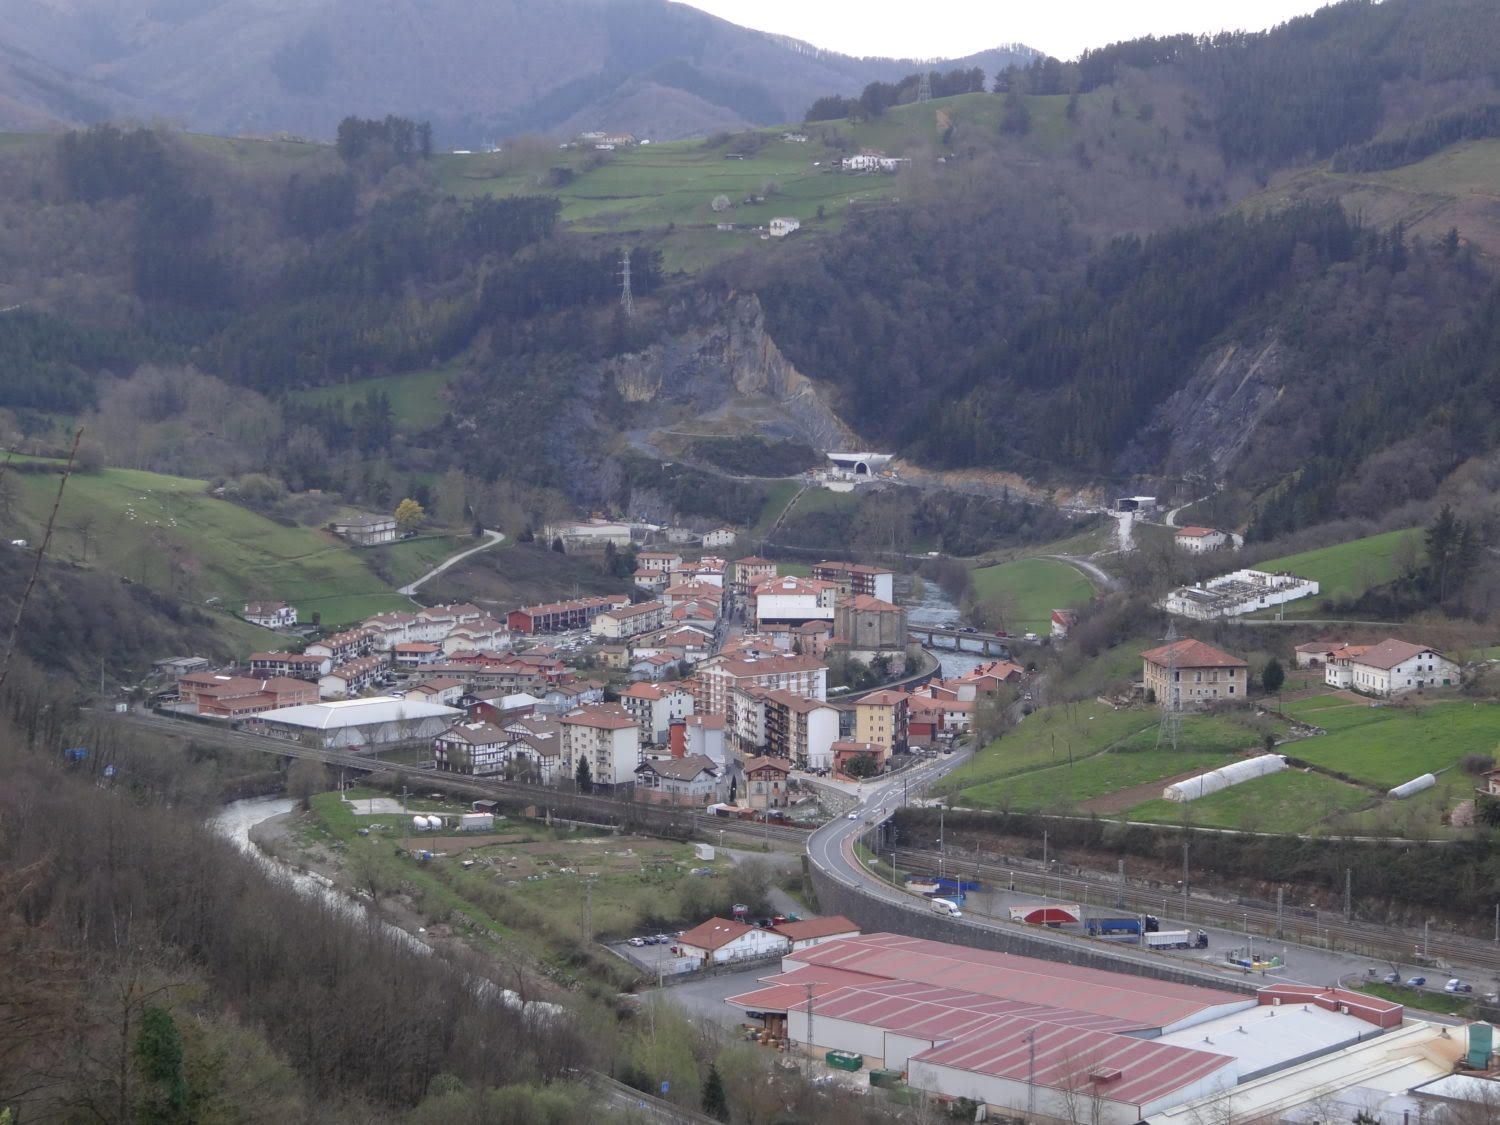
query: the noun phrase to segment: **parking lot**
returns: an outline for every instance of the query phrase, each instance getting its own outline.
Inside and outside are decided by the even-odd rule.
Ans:
[[[611,943],[608,947],[646,972],[654,975],[669,976],[696,968],[696,959],[680,957],[672,952],[676,939],[676,934],[667,934],[671,942],[635,946],[626,941]]]

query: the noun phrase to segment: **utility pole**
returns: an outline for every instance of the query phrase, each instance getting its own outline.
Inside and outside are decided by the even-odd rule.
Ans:
[[[928,102],[932,99],[932,94],[930,72],[924,70],[920,75],[917,96],[917,102],[920,104]]]
[[[1284,887],[1278,887],[1276,897],[1276,922],[1275,935],[1278,940],[1284,937],[1283,926]]]
[[[633,318],[635,314],[635,306],[633,298],[630,251],[626,249],[622,252],[621,265],[621,272],[622,290],[620,303],[626,318]]]
[[[1118,858],[1117,862],[1118,882],[1117,907],[1122,909],[1125,905],[1125,888],[1126,884],[1123,858]]]
[[[1183,843],[1183,875],[1182,879],[1183,895],[1183,912],[1184,922],[1188,921],[1189,885],[1189,858],[1190,840],[1185,832]]]
[[[1166,686],[1166,699],[1158,701],[1162,708],[1162,717],[1156,745],[1159,750],[1165,742],[1173,750],[1177,750],[1181,729],[1181,700],[1179,680],[1178,654],[1175,643],[1179,640],[1174,621],[1170,621],[1164,640],[1167,653]]]
[[[1026,1033],[1024,1039],[1028,1045],[1028,1068],[1027,1117],[1028,1123],[1035,1118],[1036,1089],[1035,1084],[1035,1029]]]
[[[1344,893],[1344,913],[1346,922],[1352,921],[1352,868],[1346,866],[1346,873]]]
[[[1424,918],[1423,941],[1423,956],[1424,960],[1428,959],[1429,941],[1430,918]]]
[[[815,1051],[813,1035],[814,1005],[814,984],[810,982],[805,985],[806,991],[808,1017],[805,1050],[809,1068]]]

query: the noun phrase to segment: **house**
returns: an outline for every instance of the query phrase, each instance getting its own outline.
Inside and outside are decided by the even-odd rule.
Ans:
[[[563,728],[558,722],[536,717],[523,717],[505,722],[505,730],[513,738],[507,750],[506,773],[516,776],[526,777],[544,784],[553,784],[560,779],[561,772]]]
[[[683,581],[668,586],[662,593],[661,600],[669,609],[690,603],[701,602],[709,606],[717,616],[723,595],[722,587],[708,582],[692,581]]]
[[[754,587],[763,581],[777,576],[777,563],[755,556],[750,556],[734,562],[731,574],[731,592],[737,599],[744,600],[749,598]]]
[[[656,681],[670,678],[675,672],[681,660],[668,651],[659,651],[632,659],[628,669],[633,681]]]
[[[778,956],[790,950],[790,939],[772,930],[754,926],[744,922],[715,917],[684,933],[677,943],[684,956],[697,960],[702,966]]]
[[[1232,540],[1224,531],[1200,526],[1186,526],[1175,531],[1174,542],[1177,548],[1190,553],[1199,554],[1223,549],[1231,544]]]
[[[694,714],[687,716],[682,722],[684,733],[684,755],[701,755],[707,757],[722,769],[727,765],[729,758],[726,742],[726,719],[721,716]]]
[[[666,744],[671,724],[693,714],[694,697],[680,684],[672,683],[664,684],[634,683],[620,693],[620,704],[636,721],[639,728],[642,742],[648,744]]]
[[[1164,707],[1179,709],[1203,707],[1220,700],[1233,702],[1245,699],[1247,694],[1248,666],[1246,662],[1211,645],[1192,639],[1182,639],[1142,653],[1144,688]]]
[[[296,609],[283,602],[253,602],[245,604],[242,616],[247,622],[271,629],[284,628],[296,625],[298,618]]]
[[[752,685],[773,690],[782,690],[820,700],[826,700],[827,665],[815,658],[793,654],[764,655],[748,651],[726,656],[722,654],[701,662],[691,680],[697,713],[728,715],[730,695],[738,685]]]
[[[746,804],[752,809],[764,812],[787,807],[789,803],[789,775],[792,767],[786,760],[762,756],[746,760],[743,765],[746,782]]]
[[[642,761],[639,728],[636,720],[618,706],[592,705],[562,716],[558,720],[562,728],[562,769],[567,777],[577,777],[578,761],[587,761],[591,780],[596,785],[617,786],[634,782],[636,768]]]
[[[427,642],[402,642],[392,648],[392,660],[397,668],[410,670],[421,666],[439,662],[446,654],[443,646]]]
[[[1393,638],[1389,638],[1373,646],[1347,646],[1333,654],[1325,669],[1325,680],[1330,685],[1380,697],[1392,697],[1425,688],[1457,686],[1460,681],[1460,666],[1434,649]]]
[[[768,224],[768,233],[775,238],[783,238],[800,229],[800,220],[793,217],[773,217]]]
[[[869,150],[843,159],[840,165],[845,172],[883,172],[892,173],[898,171],[904,164],[909,163],[909,158],[888,157],[878,151]]]
[[[605,611],[595,616],[590,625],[590,631],[595,636],[615,640],[632,637],[661,628],[665,621],[667,606],[658,600]]]
[[[704,534],[702,544],[705,549],[716,549],[733,546],[738,534],[735,529],[728,527],[720,527]]]
[[[457,706],[466,692],[466,686],[463,680],[449,677],[440,677],[409,685],[406,690],[406,695],[434,703],[450,706]]]
[[[507,613],[507,626],[512,632],[528,635],[550,634],[587,628],[599,614],[630,605],[629,595],[619,594],[580,598],[568,601],[518,608]]]
[[[862,697],[855,702],[854,738],[858,742],[881,746],[886,754],[906,751],[908,736],[908,696],[904,693],[892,690],[881,690]]]
[[[857,594],[841,598],[836,606],[834,621],[834,643],[847,647],[852,657],[867,663],[880,656],[905,656],[908,640],[906,609],[872,595]]]
[[[706,756],[693,755],[681,758],[649,759],[636,768],[635,798],[651,803],[704,807],[722,799],[723,779],[719,767]]]
[[[909,700],[908,711],[908,746],[930,747],[938,741],[944,729],[943,722],[945,704],[930,696],[914,693]]]
[[[201,716],[225,719],[237,719],[281,708],[318,702],[318,687],[303,680],[282,677],[258,678],[209,673],[191,673],[178,678],[178,692],[180,700],[192,708],[192,712]]]
[[[252,676],[260,678],[287,677],[315,682],[332,668],[332,657],[313,654],[299,654],[284,652],[261,652],[251,654],[249,663]]]
[[[763,691],[760,701],[764,738],[761,748],[768,755],[789,761],[799,769],[814,771],[831,769],[833,764],[831,746],[839,737],[839,717],[837,708],[825,702],[784,691]]]
[[[834,743],[831,748],[834,762],[833,769],[834,774],[852,778],[848,771],[849,764],[856,758],[867,758],[874,762],[877,773],[884,773],[887,767],[890,752],[888,747],[877,743],[855,740],[841,740]]]
[[[809,141],[807,135],[799,132],[787,132],[782,134],[782,142],[805,144]]]
[[[599,649],[599,656],[605,667],[614,670],[624,670],[629,668],[631,656],[631,650],[629,646],[624,644],[606,644]]]
[[[1022,683],[1026,677],[1025,668],[1008,660],[995,660],[980,664],[966,672],[952,683],[959,699],[973,700],[982,695],[992,694],[1003,685],[1016,685]]]
[[[580,708],[602,703],[604,699],[604,684],[599,681],[574,681],[551,684],[539,689],[539,700],[536,706],[536,713],[558,715]]]
[[[1485,780],[1485,787],[1479,791],[1491,797],[1500,796],[1500,768],[1485,771],[1482,776]]]
[[[890,603],[894,602],[894,572],[884,568],[839,561],[823,561],[812,567],[812,578],[833,583],[842,596],[866,595]]]
[[[1051,614],[1051,620],[1050,633],[1051,637],[1059,640],[1065,638],[1077,622],[1077,614],[1074,610],[1062,609],[1054,609]]]
[[[794,953],[826,942],[861,936],[862,931],[858,925],[841,915],[823,917],[776,924],[771,927],[772,932],[782,935],[790,941],[790,950]]]
[[[433,744],[433,766],[439,771],[478,776],[491,776],[503,772],[507,748],[514,738],[504,730],[488,722],[480,720],[460,722],[436,737]]]
[[[799,624],[814,620],[834,621],[837,589],[833,583],[787,575],[766,579],[753,588],[756,621],[762,625],[773,623]]]
[[[381,656],[372,655],[355,658],[333,666],[330,671],[317,679],[320,699],[351,697],[379,681],[387,666]]]
[[[631,575],[635,587],[647,593],[658,594],[662,592],[670,581],[671,577],[667,572],[643,568],[639,568]]]
[[[683,556],[677,552],[659,551],[641,551],[636,554],[637,565],[639,569],[668,575],[683,563]]]
[[[332,521],[331,528],[334,533],[358,545],[369,546],[392,542],[397,539],[397,524],[394,516],[384,516],[364,515]]]
[[[826,656],[833,642],[833,627],[828,621],[809,621],[791,628],[792,652],[821,659]]]
[[[1294,653],[1295,667],[1299,669],[1322,667],[1330,663],[1338,650],[1347,647],[1343,642],[1333,641],[1315,641],[1295,646]]]
[[[374,636],[362,628],[343,631],[326,637],[307,645],[304,650],[304,655],[326,657],[336,663],[342,663],[369,654],[373,648]]]

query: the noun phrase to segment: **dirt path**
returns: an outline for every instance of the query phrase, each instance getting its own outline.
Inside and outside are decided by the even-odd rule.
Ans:
[[[1160,798],[1165,787],[1172,784],[1205,773],[1207,769],[1195,769],[1176,775],[1118,790],[1080,803],[1077,807],[1081,812],[1100,815],[1111,815],[1125,811],[1147,801]]]
[[[505,537],[500,531],[484,530],[485,541],[476,546],[468,548],[451,556],[414,581],[398,589],[398,593],[411,597],[419,588],[431,579],[446,571],[457,563],[473,555],[490,548],[503,541]]]

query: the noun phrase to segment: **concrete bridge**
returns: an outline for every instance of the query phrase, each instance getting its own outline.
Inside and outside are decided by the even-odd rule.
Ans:
[[[908,633],[911,640],[930,648],[945,648],[960,652],[967,652],[1010,659],[1009,639],[995,634],[938,626],[908,624]]]

